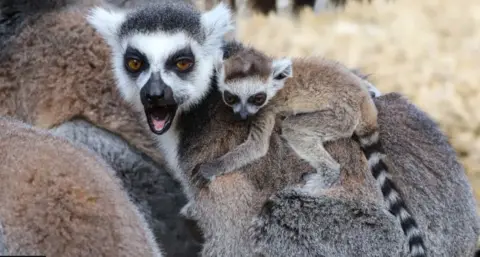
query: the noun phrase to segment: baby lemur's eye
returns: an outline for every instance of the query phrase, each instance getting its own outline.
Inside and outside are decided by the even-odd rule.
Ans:
[[[266,93],[262,92],[260,93],[258,93],[253,96],[250,97],[248,101],[253,104],[259,106],[263,105],[265,103],[266,99]]]
[[[139,59],[131,57],[126,60],[126,66],[127,70],[133,73],[135,73],[141,70],[142,66],[143,66],[143,62]]]
[[[232,105],[238,102],[239,99],[238,96],[232,94],[227,91],[224,91],[224,95],[223,96],[224,100],[228,105]]]
[[[283,73],[281,73],[274,77],[275,80],[281,80],[286,78],[288,76],[286,74],[282,72]]]

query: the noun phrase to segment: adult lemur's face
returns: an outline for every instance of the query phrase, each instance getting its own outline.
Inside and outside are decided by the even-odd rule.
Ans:
[[[114,69],[120,91],[126,100],[134,104],[137,109],[144,111],[150,129],[156,134],[160,135],[168,131],[178,111],[183,111],[201,101],[210,88],[210,79],[213,73],[213,62],[221,53],[221,47],[224,34],[232,28],[229,10],[222,4],[208,12],[201,14],[190,6],[182,2],[168,4],[150,5],[129,13],[109,11],[101,8],[95,8],[88,21],[101,33],[112,48]]]

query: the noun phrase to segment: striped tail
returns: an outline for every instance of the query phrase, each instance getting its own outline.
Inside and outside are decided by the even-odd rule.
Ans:
[[[426,250],[422,236],[417,224],[408,209],[399,192],[400,192],[391,179],[389,178],[388,169],[383,159],[385,155],[383,148],[379,140],[379,132],[376,131],[367,135],[357,136],[358,140],[365,155],[368,161],[370,169],[373,175],[380,187],[384,198],[388,206],[388,210],[399,219],[403,231],[407,238],[409,245],[411,257],[426,257]]]

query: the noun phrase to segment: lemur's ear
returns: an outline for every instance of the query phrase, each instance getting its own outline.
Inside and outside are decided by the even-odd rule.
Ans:
[[[224,37],[226,34],[234,29],[231,11],[226,4],[221,3],[209,11],[202,14],[201,20],[203,27],[205,31],[206,39],[204,45],[208,53],[219,54],[218,51],[223,47]]]
[[[274,59],[272,63],[273,79],[278,81],[282,81],[288,78],[293,76],[293,71],[292,62],[290,58],[281,58],[279,59]]]
[[[120,27],[126,18],[126,13],[125,11],[109,9],[102,7],[93,7],[89,12],[86,17],[88,22],[104,39],[109,45],[114,46],[118,43],[117,37]]]

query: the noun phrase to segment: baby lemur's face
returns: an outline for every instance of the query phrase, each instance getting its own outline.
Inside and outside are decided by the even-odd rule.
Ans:
[[[221,68],[218,72],[218,86],[224,102],[227,106],[231,107],[236,118],[244,120],[254,115],[262,108],[268,104],[269,100],[271,100],[284,85],[286,79],[292,76],[291,60],[287,59],[272,60],[272,68],[270,74],[267,78],[254,75],[242,77],[231,80],[225,81],[225,77],[229,76],[225,73],[225,69]]]

